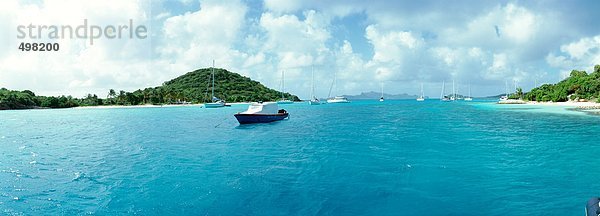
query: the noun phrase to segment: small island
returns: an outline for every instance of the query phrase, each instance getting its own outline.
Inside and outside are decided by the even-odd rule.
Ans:
[[[566,107],[566,110],[577,111],[587,111],[588,114],[600,115],[600,65],[595,65],[593,72],[589,74],[585,71],[575,70],[571,71],[570,76],[555,84],[545,84],[532,89],[528,92],[524,93],[521,88],[517,88],[515,93],[508,95],[508,99],[501,100],[497,104],[518,104]]]
[[[125,106],[142,105],[191,104],[207,103],[211,101],[209,82],[212,68],[203,68],[185,74],[169,81],[165,82],[160,86],[141,89],[132,92],[128,92],[121,90],[117,92],[113,89],[108,90],[106,98],[101,98],[94,94],[89,94],[83,98],[77,98],[70,96],[39,96],[29,90],[17,91],[4,88],[0,88],[0,110],[25,109],[66,108],[85,106],[112,106],[116,105]],[[282,92],[268,88],[259,82],[252,80],[237,73],[231,72],[225,69],[215,68],[215,96],[229,102],[275,101],[281,98]],[[298,97],[289,93],[283,93],[284,97],[288,98],[294,101],[301,101]]]
[[[569,101],[578,102],[597,102],[600,98],[600,65],[595,65],[593,72],[589,74],[585,71],[572,70],[569,77],[555,84],[545,84],[539,87],[534,88],[529,92],[523,94],[519,87],[516,93],[509,98],[521,98],[527,101],[538,102],[565,102]]]

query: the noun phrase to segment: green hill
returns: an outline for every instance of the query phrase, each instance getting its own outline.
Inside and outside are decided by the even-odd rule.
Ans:
[[[223,69],[215,68],[215,96],[228,102],[268,101],[275,101],[281,99],[281,92],[266,87],[260,83],[251,79]],[[165,82],[160,88],[166,92],[174,95],[177,99],[195,102],[209,102],[211,94],[211,68],[205,68],[189,72],[172,80]],[[299,101],[297,96],[286,93],[283,95],[290,100]]]

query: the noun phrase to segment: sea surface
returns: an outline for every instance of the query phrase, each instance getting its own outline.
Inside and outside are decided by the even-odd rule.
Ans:
[[[289,111],[291,119],[267,124],[239,125],[232,114],[245,110],[248,105],[235,105],[229,108],[207,109],[196,106],[183,107],[74,109],[0,111],[0,215],[128,215],[132,214],[145,215],[583,215],[586,202],[591,196],[600,196],[600,117],[567,111],[563,108],[534,106],[502,106],[487,102],[443,102],[432,100],[419,103],[413,100],[355,101],[348,104],[333,104],[310,106],[305,103],[279,106]]]

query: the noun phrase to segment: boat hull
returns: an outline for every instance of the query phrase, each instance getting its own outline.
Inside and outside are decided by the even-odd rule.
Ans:
[[[226,105],[223,103],[208,103],[204,104],[204,107],[207,108],[218,108],[223,107]]]
[[[284,101],[277,101],[277,104],[292,104],[295,102],[287,100],[282,100]]]
[[[312,105],[319,105],[322,104],[318,101],[309,101],[309,104]]]
[[[350,101],[346,100],[342,100],[330,99],[332,100],[327,100],[327,103],[350,103]]]
[[[589,199],[585,209],[586,211],[586,216],[597,216],[600,211],[600,198],[596,197],[592,197],[594,198]]]
[[[234,115],[240,124],[244,124],[263,123],[267,123],[282,120],[288,117],[289,113],[285,112],[287,113],[267,114],[245,114],[239,113]]]

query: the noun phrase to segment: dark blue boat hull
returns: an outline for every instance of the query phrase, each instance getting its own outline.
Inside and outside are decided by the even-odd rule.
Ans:
[[[600,207],[599,202],[600,204],[600,198],[596,197],[592,197],[594,198],[589,199],[587,204],[586,207],[586,216],[596,216],[600,214]]]
[[[265,123],[272,122],[282,120],[288,117],[290,113],[279,113],[277,114],[236,114],[234,115],[240,124]]]

